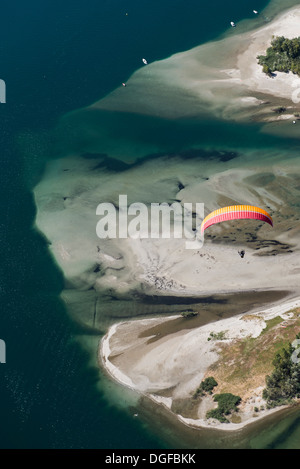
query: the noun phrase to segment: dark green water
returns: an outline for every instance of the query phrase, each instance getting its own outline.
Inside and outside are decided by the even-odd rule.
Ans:
[[[0,234],[1,245],[0,284],[1,305],[0,338],[5,340],[7,348],[7,364],[0,364],[0,448],[161,448],[179,445],[180,436],[159,431],[159,425],[153,426],[132,418],[132,413],[116,408],[101,389],[109,389],[106,378],[101,376],[89,353],[81,348],[75,338],[85,332],[71,321],[59,296],[64,284],[63,276],[49,254],[47,241],[34,227],[36,209],[32,194],[33,185],[41,177],[46,158],[62,156],[65,149],[102,151],[98,140],[92,142],[83,131],[79,141],[75,124],[57,140],[57,133],[50,132],[62,115],[98,100],[128,78],[140,65],[140,57],[145,56],[150,60],[159,59],[209,40],[225,31],[233,15],[236,21],[251,16],[253,0],[216,2],[172,0],[127,0],[125,9],[122,0],[67,0],[63,2],[31,0],[25,3],[20,0],[12,4],[3,0],[1,12],[3,22],[0,33],[1,44],[1,77],[7,83],[7,104],[0,105],[1,121],[1,211]],[[132,116],[126,122],[119,116],[99,116],[98,127],[110,129],[117,125],[124,129],[118,138],[126,144],[138,141],[142,149],[137,156],[144,156],[145,146],[150,152],[182,150],[200,140],[204,146],[210,145],[217,130],[219,144],[229,148],[232,141],[243,147],[253,146],[253,135],[249,137],[248,127],[236,129],[228,125],[212,123],[208,129],[201,123],[168,123],[146,118],[139,121],[138,131]],[[300,428],[298,416],[293,415],[282,422],[263,426],[260,438],[222,441],[216,440],[215,446],[296,447]],[[278,146],[277,138],[261,136],[257,128],[255,144],[266,148]],[[174,142],[174,124],[186,129]],[[257,0],[254,8],[261,9],[269,2]],[[207,445],[208,436],[203,434],[203,446]],[[282,146],[296,143],[280,140]],[[85,124],[89,127],[95,124],[94,120]],[[54,142],[48,135],[56,136]]]

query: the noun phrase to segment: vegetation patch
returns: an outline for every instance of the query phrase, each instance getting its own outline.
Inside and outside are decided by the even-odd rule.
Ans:
[[[221,331],[217,333],[211,332],[207,340],[210,341],[210,340],[214,340],[218,341],[225,340],[227,339],[226,335],[227,331]]]
[[[261,333],[261,335],[266,333],[276,326],[280,324],[284,321],[281,316],[276,316],[276,317],[267,321],[266,322],[266,326]]]
[[[300,76],[300,37],[292,39],[288,39],[283,36],[278,37],[274,37],[271,43],[271,47],[268,48],[265,56],[261,55],[257,57],[259,64],[263,66],[263,72],[270,76],[276,71],[281,72],[291,72]]]
[[[279,316],[272,319],[266,322],[266,326],[258,338],[249,337],[222,344],[220,354],[220,359],[210,367],[206,374],[209,376],[213,375],[218,384],[218,391],[221,393],[231,392],[242,397],[243,401],[252,396],[253,390],[260,387],[264,388],[266,384],[266,375],[272,376],[274,356],[282,350],[287,344],[295,339],[295,335],[300,332],[300,318],[296,310],[293,317],[286,321]]]
[[[279,406],[277,405],[289,404],[296,398],[300,398],[300,359],[298,356],[297,349],[299,346],[288,343],[277,353],[273,361],[274,371],[266,377],[266,387],[263,392],[263,397],[267,402],[269,408]],[[297,334],[296,339],[300,340],[300,334]]]
[[[183,318],[187,319],[195,317],[198,315],[198,312],[192,311],[184,311],[186,312],[182,312],[181,315]]]
[[[213,389],[218,385],[217,381],[212,377],[209,377],[207,378],[201,382],[200,386],[198,387],[193,396],[195,398],[197,398],[199,396],[203,396],[207,393],[212,394]]]
[[[234,412],[238,412],[238,406],[241,401],[241,397],[234,395],[230,393],[225,393],[221,394],[216,394],[214,397],[214,401],[218,403],[218,407],[207,412],[206,417],[209,418],[214,418],[218,420],[223,423],[229,423],[229,421],[226,417]]]
[[[233,414],[231,417],[231,423],[238,424],[242,422],[241,416],[236,414]]]
[[[245,321],[252,321],[256,320],[263,321],[263,317],[256,315],[247,314],[243,316],[242,317],[241,319]]]

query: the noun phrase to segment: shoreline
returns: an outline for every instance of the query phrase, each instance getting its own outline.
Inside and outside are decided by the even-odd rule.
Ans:
[[[267,124],[271,122],[283,124],[289,124],[300,110],[299,101],[292,101],[293,92],[300,88],[300,77],[291,73],[277,73],[275,78],[271,78],[264,74],[257,60],[257,56],[265,53],[271,42],[273,35],[283,35],[289,39],[300,36],[300,6],[293,6],[275,16],[273,20],[251,30],[243,31],[243,24],[239,33],[239,24],[232,32],[228,31],[225,36],[183,52],[175,54],[165,59],[151,63],[146,67],[138,69],[128,80],[125,94],[122,87],[116,89],[105,97],[88,108],[151,115],[172,119],[197,116],[214,116],[224,120],[243,121],[253,119]],[[278,116],[274,111],[274,107],[284,104],[288,107],[286,115]]]
[[[141,395],[149,398],[158,405],[162,405],[167,411],[172,413],[181,423],[191,428],[200,429],[204,428],[228,431],[238,431],[275,413],[292,407],[288,405],[260,411],[258,415],[254,415],[253,408],[257,401],[251,404],[248,403],[248,408],[239,410],[238,414],[243,420],[239,423],[223,423],[213,420],[207,420],[203,418],[187,418],[173,411],[174,396],[161,396],[145,387],[145,379],[131,371],[130,378],[124,370],[128,371],[132,367],[136,369],[136,364],[139,360],[141,348],[147,356],[151,338],[156,343],[161,358],[163,353],[169,356],[168,343],[168,336],[158,340],[154,335],[141,338],[142,332],[150,328],[150,333],[154,326],[162,326],[168,321],[172,321],[181,317],[177,315],[161,318],[155,318],[120,322],[110,327],[107,333],[101,340],[98,356],[102,365],[111,378]],[[284,321],[289,318],[288,312],[300,306],[300,297],[283,302],[278,305],[269,307],[264,310],[255,313],[251,310],[245,313],[204,325],[189,332],[171,334],[176,341],[176,349],[181,348],[187,334],[191,335],[187,340],[198,334],[197,340],[203,345],[203,332],[207,333],[208,331],[217,332],[225,328],[231,337],[227,342],[234,341],[238,337],[258,337],[266,325],[265,321],[280,315]],[[197,378],[199,383],[199,375],[204,376],[210,366],[218,360],[219,352],[215,353],[206,346],[202,356],[211,354]],[[247,325],[247,331],[240,332],[240,322],[244,316],[258,316],[263,318],[260,324]],[[115,357],[123,356],[120,365],[112,363]],[[127,330],[134,326],[123,342],[124,330]],[[128,345],[133,340],[135,350],[133,354]],[[182,391],[184,387],[179,379],[178,389]],[[261,403],[261,397],[258,391],[257,400]],[[134,355],[138,355],[137,361],[132,360]],[[149,381],[150,387],[154,385],[153,381]],[[121,340],[119,340],[118,333],[120,329]],[[146,362],[141,358],[143,365]],[[186,393],[190,391],[189,385]],[[216,344],[211,345],[214,349]],[[183,362],[186,357],[182,356]]]
[[[293,153],[293,160],[285,159],[277,148],[246,151],[243,147],[234,159],[200,159],[185,159],[184,155],[173,155],[172,165],[167,155],[127,168],[124,186],[124,172],[111,170],[105,166],[106,158],[120,155],[109,140],[108,147],[96,146],[88,158],[71,154],[63,159],[51,161],[43,179],[35,189],[37,211],[36,224],[51,242],[50,250],[64,274],[68,290],[64,297],[71,315],[77,321],[99,331],[107,319],[163,313],[162,302],[148,308],[135,299],[144,292],[161,298],[165,295],[189,298],[205,294],[212,296],[216,294],[216,286],[221,288],[217,294],[266,291],[297,290],[299,282],[299,209],[298,200],[299,174],[298,155]],[[239,53],[244,47],[243,58],[249,51],[247,41],[256,31],[243,33],[243,41],[239,43],[237,34],[151,64],[132,76],[125,91],[123,87],[89,108],[94,113],[96,108],[156,115],[169,118],[186,117],[208,113],[218,119],[269,119],[273,101],[267,107],[249,92],[252,84],[247,87],[235,62],[243,60]],[[166,330],[161,340],[156,335],[139,337],[135,328],[145,320],[146,327],[170,327],[166,322],[176,320],[176,316],[139,320],[120,322],[109,329],[108,343],[104,341],[103,360],[110,374],[120,382],[148,397],[155,391],[176,387],[175,400],[185,399],[219,356],[207,347],[207,358],[202,353],[196,333],[205,331],[202,345],[207,345],[207,334],[229,324],[234,328],[233,322],[240,317],[217,320],[217,316],[228,315],[228,304],[217,303],[218,309],[210,316],[217,321],[186,332],[177,329],[172,338]],[[149,204],[154,200],[188,202],[203,201],[207,212],[226,205],[236,203],[249,203],[268,208],[276,217],[276,224],[272,230],[267,226],[254,225],[247,221],[237,224],[214,226],[207,235],[205,245],[201,251],[193,252],[185,250],[184,240],[134,240],[130,239],[98,240],[95,230],[96,222],[95,211],[99,201],[110,201],[117,207],[117,186],[127,189],[131,198]],[[127,369],[136,351],[131,351],[129,363],[118,366],[123,354],[127,358],[131,343],[138,348],[140,363],[135,363],[135,376]],[[119,342],[112,344],[124,324],[126,336],[128,326],[134,325],[131,335],[135,340],[123,343],[124,333]],[[152,370],[162,356],[166,379],[156,384],[155,373],[160,378],[158,369]],[[179,372],[171,368],[174,353],[178,362],[188,353],[188,359],[179,365]],[[206,358],[198,371],[194,355]],[[247,246],[244,262],[238,256],[238,249]],[[161,402],[170,407],[170,395],[158,397]],[[206,320],[211,313],[204,304],[200,308]],[[97,299],[105,295],[108,299],[109,309]],[[176,381],[177,373],[185,375],[185,382]],[[281,14],[278,21],[293,11],[300,12],[299,8]],[[251,70],[243,69],[249,80],[253,78]],[[136,382],[146,365],[149,376],[144,375]],[[276,20],[259,30],[265,33],[265,29],[275,25]],[[189,351],[190,338],[196,348]],[[266,90],[256,90],[260,98]],[[288,119],[279,126],[291,125]],[[123,153],[123,139],[118,144]],[[144,352],[144,346],[148,347],[149,357]],[[132,153],[131,145],[124,152]],[[242,303],[245,310],[250,301]],[[298,126],[290,126],[295,133]],[[224,58],[224,51],[230,55]]]

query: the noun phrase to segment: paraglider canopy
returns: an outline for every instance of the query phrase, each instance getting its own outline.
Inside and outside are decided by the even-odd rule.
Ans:
[[[232,220],[243,219],[251,219],[260,220],[267,223],[273,227],[273,221],[271,216],[264,210],[258,207],[253,206],[249,205],[235,205],[219,209],[212,212],[203,220],[201,227],[201,234],[210,226],[219,223]]]

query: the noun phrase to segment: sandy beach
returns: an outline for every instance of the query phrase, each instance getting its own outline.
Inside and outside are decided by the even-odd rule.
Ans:
[[[282,14],[268,25],[251,33],[250,34],[250,44],[246,51],[238,55],[237,64],[237,68],[240,72],[241,82],[251,90],[269,94],[291,100],[293,94],[295,90],[299,89],[300,85],[300,80],[299,76],[292,73],[288,73],[276,72],[276,77],[272,78],[261,72],[263,67],[257,63],[257,55],[264,55],[268,47],[270,47],[273,36],[283,36],[290,39],[300,36],[300,8],[294,8],[289,11]]]
[[[94,170],[95,162],[81,158],[67,158],[51,163],[44,179],[34,190],[38,209],[37,224],[51,241],[51,251],[65,274],[69,288],[78,288],[84,295],[93,288],[95,294],[113,292],[120,297],[132,294],[198,296],[206,294],[266,290],[298,290],[300,254],[299,249],[299,208],[297,204],[300,170],[297,158],[283,161],[272,151],[269,156],[272,164],[268,164],[268,154],[264,152],[265,164],[259,161],[259,151],[257,151],[257,164],[248,162],[247,154],[224,163],[175,158],[171,166],[168,158],[147,162],[126,171],[126,188],[123,173],[114,174],[114,186],[108,173]],[[186,250],[186,238],[150,239],[98,239],[96,232],[97,217],[95,212],[100,201],[109,201],[118,205],[118,193],[120,186],[124,192],[128,191],[128,203],[138,201],[150,206],[153,200],[170,203],[176,199],[181,203],[203,201],[206,215],[218,207],[230,204],[249,203],[266,208],[274,218],[274,227],[246,220],[216,225],[206,231],[204,246],[200,249]],[[242,249],[246,250],[245,258],[241,259],[237,252]],[[182,181],[185,187],[178,191],[178,181]]]
[[[93,108],[120,111],[126,111],[172,118],[195,116],[216,116],[223,119],[240,121],[251,117],[261,121],[293,120],[295,113],[299,112],[299,99],[300,78],[295,74],[276,73],[276,77],[270,78],[262,72],[262,66],[258,65],[257,56],[265,53],[272,41],[272,37],[282,35],[291,39],[300,35],[300,8],[294,7],[254,30],[243,32],[243,25],[232,28],[224,38],[196,47],[191,50],[176,54],[164,60],[151,63],[135,72],[128,81],[126,89],[119,88],[100,101],[94,104]],[[278,104],[287,106],[286,115],[277,117],[273,110]]]
[[[191,396],[204,377],[213,370],[221,377],[218,362],[225,349],[250,338],[259,340],[268,322],[280,315],[281,321],[271,330],[276,334],[283,331],[280,323],[286,321],[298,328],[298,312],[291,318],[288,311],[299,308],[300,220],[299,192],[300,171],[297,147],[284,147],[276,140],[264,141],[257,132],[254,146],[240,141],[240,146],[227,136],[227,128],[223,130],[225,137],[219,146],[213,134],[209,145],[198,143],[168,154],[155,145],[128,139],[123,134],[116,140],[114,127],[104,127],[103,135],[95,115],[104,111],[118,111],[112,125],[117,125],[123,112],[173,119],[191,117],[244,122],[263,121],[278,133],[285,132],[298,137],[299,126],[291,124],[300,107],[292,101],[292,93],[300,87],[300,78],[290,74],[278,74],[274,79],[264,75],[256,59],[270,44],[273,35],[300,36],[300,8],[293,8],[255,30],[241,32],[235,27],[226,37],[143,67],[132,76],[127,84],[75,116],[75,121],[83,119],[82,127],[97,144],[77,149],[49,162],[41,180],[34,191],[37,208],[36,226],[49,239],[49,249],[64,275],[65,287],[62,296],[73,319],[83,327],[98,333],[108,330],[101,344],[99,356],[105,368],[114,379],[161,404],[188,426],[236,430],[275,411],[263,409],[262,391],[266,373],[257,376],[256,384],[251,381],[248,394],[235,383],[236,392],[242,392],[242,405],[235,422],[224,424],[205,420],[206,411],[216,406],[210,397],[194,403]],[[226,205],[249,204],[265,208],[273,218],[275,227],[247,220],[219,224],[207,230],[203,247],[193,250],[185,249],[185,239],[123,238],[100,239],[96,232],[98,203],[112,203],[118,212],[119,194],[127,194],[129,203],[141,202],[148,207],[153,203],[204,203],[205,215]],[[168,313],[198,311],[199,317],[193,327],[180,316]],[[279,118],[273,107],[285,104],[288,112]],[[73,128],[72,113],[64,118],[63,124]],[[222,343],[207,338],[225,332]],[[243,259],[238,255],[241,248],[246,251]],[[141,159],[134,156],[138,145]],[[142,320],[130,319],[142,316]]]
[[[257,339],[266,327],[267,322],[279,316],[284,324],[292,319],[294,310],[298,311],[296,316],[299,317],[300,298],[264,310],[235,316],[199,327],[172,332],[172,322],[177,322],[180,316],[130,321],[118,323],[111,327],[106,335],[102,340],[99,352],[99,358],[102,364],[112,377],[122,384],[138,392],[147,396],[176,415],[181,422],[194,428],[217,428],[223,430],[238,430],[283,408],[266,409],[266,403],[262,397],[262,391],[265,385],[264,380],[260,378],[255,389],[248,388],[246,393],[242,397],[242,404],[238,414],[239,422],[221,423],[213,419],[206,419],[206,412],[216,406],[211,397],[207,396],[199,402],[192,397],[203,378],[213,372],[207,373],[211,366],[218,361],[221,346],[239,341],[249,337]],[[226,331],[226,339],[212,341],[207,339],[213,334],[217,334]],[[170,333],[161,335],[162,328],[167,322]],[[261,409],[259,413],[254,412],[257,407]],[[277,333],[282,330],[278,324]]]

